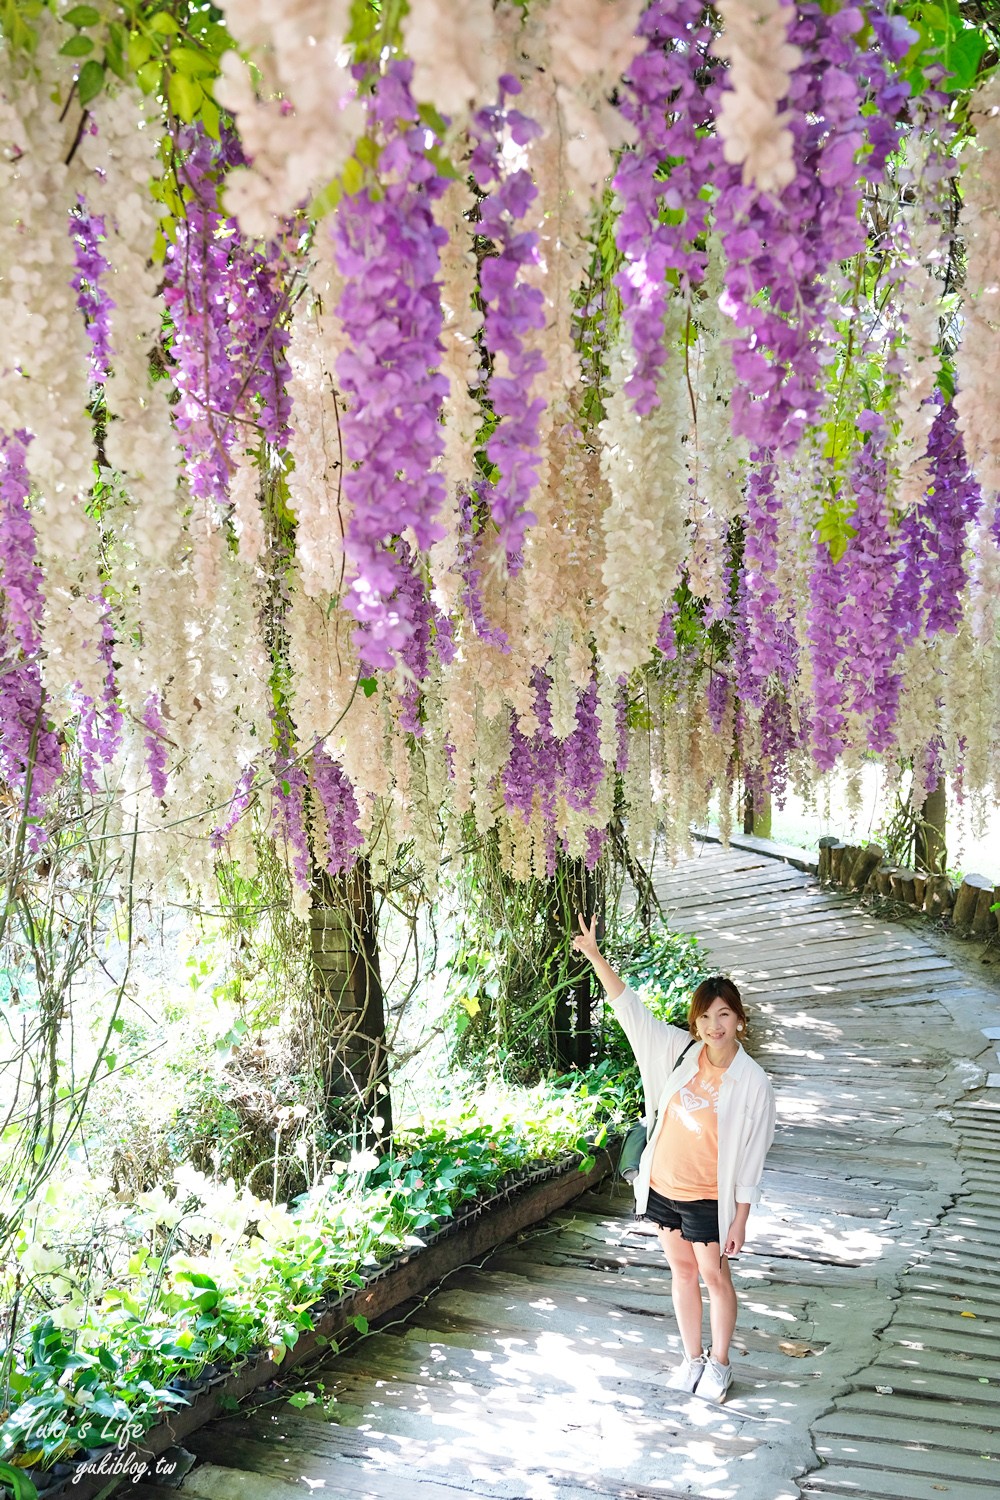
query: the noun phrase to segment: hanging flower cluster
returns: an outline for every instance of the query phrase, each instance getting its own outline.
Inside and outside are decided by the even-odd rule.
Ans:
[[[348,344],[337,363],[337,375],[351,405],[343,421],[345,455],[352,466],[344,475],[344,490],[352,509],[344,543],[352,574],[344,603],[360,624],[354,640],[361,663],[370,670],[391,668],[417,626],[398,591],[406,569],[391,541],[410,527],[419,548],[426,549],[443,534],[438,519],[445,497],[444,480],[433,468],[443,448],[439,422],[447,382],[435,371],[441,355],[442,312],[438,276],[443,235],[430,208],[447,186],[426,155],[425,137],[410,90],[412,63],[393,63],[374,86],[368,100],[369,138],[378,154],[379,180],[346,200],[333,228],[335,256],[344,281],[338,312]]]
[[[244,55],[228,54],[219,91],[234,116],[219,116],[207,73],[193,121],[118,77],[80,113],[58,7],[39,13],[31,70],[0,42],[0,295],[8,338],[0,372],[0,773],[37,840],[64,762],[92,799],[118,797],[146,834],[145,878],[205,883],[216,860],[253,858],[249,831],[265,824],[285,852],[301,914],[319,872],[339,877],[363,856],[388,871],[401,848],[430,867],[470,826],[493,833],[511,874],[545,876],[563,857],[596,862],[616,814],[636,855],[646,857],[658,826],[678,848],[718,794],[724,820],[737,777],[756,801],[872,751],[930,778],[958,775],[973,799],[1000,795],[1000,515],[997,452],[1000,94],[991,76],[961,109],[948,73],[975,52],[974,30],[949,11],[949,51],[884,0],[832,5],[825,0],[558,0],[530,7],[415,0],[399,8],[222,0]]]
[[[114,305],[103,283],[111,267],[102,250],[102,241],[106,240],[107,232],[103,215],[90,213],[82,199],[70,220],[70,231],[73,242],[76,273],[71,283],[77,294],[77,304],[84,317],[92,347],[90,374],[93,383],[104,384],[111,365],[110,321]]]
[[[180,398],[175,409],[175,425],[184,448],[192,494],[228,504],[240,419],[256,420],[269,440],[280,445],[287,441],[290,406],[286,349],[288,336],[282,322],[285,306],[278,264],[241,244],[235,222],[226,218],[217,205],[221,178],[243,158],[237,138],[227,133],[217,145],[204,131],[189,130],[180,141],[184,154],[180,174],[186,191],[184,216],[168,254],[164,299],[173,323],[174,382]]]
[[[706,128],[711,113],[695,65],[704,69],[710,32],[703,24],[704,8],[699,0],[653,0],[643,14],[637,31],[647,44],[628,69],[622,112],[636,132],[637,148],[623,155],[613,184],[623,206],[614,231],[625,265],[616,277],[636,364],[625,388],[640,415],[648,413],[657,402],[657,376],[666,359],[663,340],[671,277],[675,278],[684,297],[703,280],[707,258],[697,243],[705,231],[707,206],[701,190],[710,179],[716,148]],[[669,158],[671,165],[667,176],[660,169]]]
[[[968,467],[954,404],[938,397],[927,446],[929,461],[928,489],[920,504],[904,516],[899,528],[903,563],[899,589],[899,611],[905,638],[913,641],[918,635],[957,631],[962,615],[962,595],[968,580],[969,529],[978,517],[982,501],[981,489]]]
[[[0,774],[21,802],[30,828],[29,843],[34,848],[45,838],[42,823],[45,799],[56,783],[62,767],[59,744],[48,721],[39,662],[43,602],[41,572],[36,561],[34,529],[28,509],[29,479],[27,464],[28,434],[22,431],[9,435],[0,434],[0,588],[3,592],[0,619]]]
[[[527,282],[522,269],[538,261],[538,244],[536,232],[520,227],[537,195],[537,189],[523,160],[523,150],[541,133],[537,124],[505,101],[521,92],[520,82],[509,74],[499,79],[500,103],[477,112],[471,125],[477,142],[469,164],[483,197],[480,207],[480,231],[496,245],[497,254],[486,257],[480,268],[480,284],[486,308],[484,334],[493,369],[485,393],[497,423],[486,444],[486,454],[498,472],[488,492],[492,515],[509,562],[514,565],[526,530],[536,519],[527,508],[539,475],[539,423],[546,401],[532,392],[533,383],[545,370],[544,356],[530,345],[529,333],[544,326],[544,294]]]

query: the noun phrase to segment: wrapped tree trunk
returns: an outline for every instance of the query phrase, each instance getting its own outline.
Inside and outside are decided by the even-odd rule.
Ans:
[[[360,861],[351,872],[335,879],[324,875],[315,880],[310,929],[314,981],[313,998],[314,1046],[326,1091],[328,1122],[333,1129],[343,1129],[353,1121],[363,1121],[368,1145],[375,1145],[391,1133],[391,1113],[383,995],[380,973],[374,894],[367,861]]]

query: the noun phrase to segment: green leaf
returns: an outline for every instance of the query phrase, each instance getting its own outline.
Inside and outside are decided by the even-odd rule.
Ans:
[[[103,91],[105,83],[105,72],[103,64],[92,59],[84,64],[79,75],[77,86],[78,94],[81,105],[86,106]]]
[[[373,677],[367,677],[359,679],[359,686],[363,692],[366,698],[374,695],[378,686],[377,679]]]
[[[299,1410],[312,1405],[316,1403],[317,1399],[316,1394],[310,1391],[298,1391],[289,1396],[288,1400],[288,1404]]]
[[[105,65],[122,80],[127,80],[129,71],[125,57],[126,38],[124,28],[118,24],[109,28],[110,33],[105,50]]]
[[[37,1500],[37,1489],[26,1473],[18,1467],[5,1463],[0,1463],[0,1482],[13,1494],[13,1500]]]
[[[366,1335],[369,1330],[369,1323],[367,1318],[363,1315],[358,1314],[352,1318],[352,1324],[359,1334]]]
[[[364,170],[357,158],[352,156],[345,164],[341,176],[341,181],[344,192],[350,196],[356,195],[362,188],[364,184]]]
[[[216,60],[193,48],[181,46],[175,46],[170,49],[170,62],[177,70],[189,77],[198,78],[213,76],[218,70]]]
[[[100,12],[92,6],[86,5],[79,5],[73,7],[63,15],[62,19],[68,24],[75,27],[85,27],[98,25],[101,20]]]
[[[219,108],[212,97],[206,93],[203,98],[200,111],[200,118],[207,134],[216,141],[220,140],[221,128],[221,120]]]
[[[75,35],[67,40],[59,50],[60,55],[75,57],[87,56],[94,51],[94,43],[91,38],[80,35]]]
[[[355,154],[359,162],[366,166],[375,167],[379,159],[380,151],[378,145],[368,136],[362,136],[357,142],[355,148]]]
[[[987,48],[986,40],[979,30],[970,28],[962,31],[952,41],[947,50],[946,64],[951,75],[947,85],[950,91],[963,91],[972,87],[976,80],[981,60]]]
[[[149,28],[153,33],[161,35],[178,35],[180,31],[179,25],[173,16],[167,12],[161,11],[155,14],[149,22]]]
[[[138,71],[152,56],[153,48],[150,39],[142,33],[133,33],[128,37],[127,48],[127,56],[129,64],[133,70]]]
[[[197,114],[204,96],[202,85],[178,72],[172,72],[169,78],[167,89],[169,103],[177,116],[185,123],[191,123]]]

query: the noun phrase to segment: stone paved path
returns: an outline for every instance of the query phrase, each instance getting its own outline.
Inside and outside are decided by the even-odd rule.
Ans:
[[[880,920],[786,865],[761,855],[707,845],[656,882],[674,925],[695,932],[745,992],[754,1018],[753,1050],[773,1077],[779,1097],[779,1129],[747,1247],[733,1267],[740,1300],[734,1395],[723,1410],[665,1390],[662,1373],[679,1352],[664,1261],[648,1228],[635,1225],[623,1190],[590,1196],[478,1268],[456,1273],[414,1319],[365,1340],[322,1374],[337,1404],[297,1414],[285,1404],[215,1425],[187,1440],[201,1460],[182,1489],[189,1500],[294,1500],[293,1494],[431,1500],[502,1496],[512,1500],[677,1500],[784,1500],[837,1495],[869,1500],[987,1500],[1000,1492],[1000,1289],[994,1239],[1000,1230],[1000,1112],[980,1085],[996,1057],[979,1028],[1000,1022],[1000,991],[967,978],[916,927]]]

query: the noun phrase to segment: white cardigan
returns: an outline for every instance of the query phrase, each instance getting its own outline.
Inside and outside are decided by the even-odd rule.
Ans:
[[[758,1202],[765,1157],[774,1137],[775,1107],[773,1091],[766,1073],[741,1047],[720,1081],[718,1112],[718,1134],[719,1244],[724,1247],[738,1204]],[[688,1031],[656,1018],[629,987],[610,1004],[629,1041],[640,1070],[644,1092],[647,1127],[655,1112],[655,1125],[644,1152],[634,1184],[637,1213],[646,1212],[654,1150],[664,1120],[669,1099],[696,1074],[703,1043],[697,1041],[674,1072],[674,1066],[691,1037]]]

